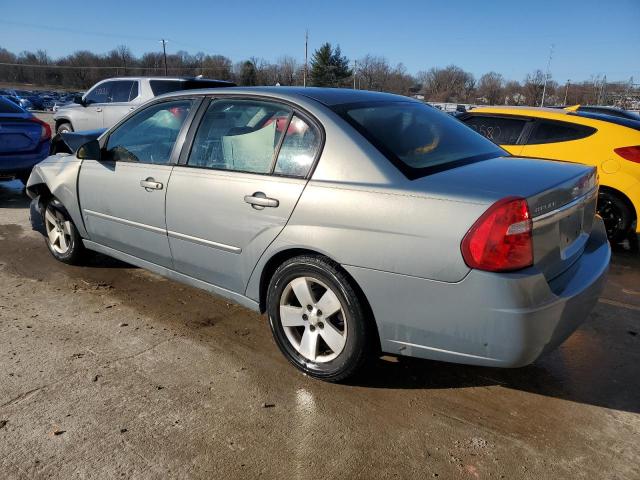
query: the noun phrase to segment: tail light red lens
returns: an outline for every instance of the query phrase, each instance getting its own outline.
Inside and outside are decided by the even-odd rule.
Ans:
[[[31,119],[34,123],[38,123],[41,127],[41,131],[40,142],[47,140],[51,138],[52,133],[50,125],[46,122],[36,117],[34,117]]]
[[[614,149],[614,152],[620,156],[625,159],[636,163],[640,163],[640,145],[638,146],[630,146],[618,148]]]
[[[466,264],[471,268],[489,271],[511,271],[520,269],[533,265],[532,223],[528,205],[525,199],[517,197],[508,197],[493,204],[474,224],[464,237],[461,246],[462,254]]]

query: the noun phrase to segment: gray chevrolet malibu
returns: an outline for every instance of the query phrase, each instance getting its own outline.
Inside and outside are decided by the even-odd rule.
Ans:
[[[453,362],[500,367],[522,367],[561,343],[585,320],[599,297],[611,255],[602,221],[595,213],[598,185],[595,169],[581,165],[513,157],[447,114],[405,97],[353,90],[277,88],[235,88],[178,92],[154,99],[78,149],[75,153],[53,155],[34,168],[27,185],[34,228],[43,232],[49,252],[61,262],[80,263],[86,250],[96,251],[214,293],[266,314],[277,346],[291,363],[309,375],[329,381],[345,380],[382,352]]]

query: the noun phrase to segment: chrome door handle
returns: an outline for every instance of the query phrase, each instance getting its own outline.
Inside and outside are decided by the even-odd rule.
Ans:
[[[98,107],[96,108],[96,112],[102,112],[102,108]]]
[[[268,207],[275,208],[279,206],[279,201],[276,199],[267,197],[263,192],[256,192],[252,195],[247,195],[244,197],[244,201],[249,204],[256,209],[262,209]]]
[[[159,182],[157,182],[151,177],[146,178],[148,179],[142,180],[140,182],[140,186],[146,190],[148,191],[155,190],[162,190],[163,186],[163,184]]]

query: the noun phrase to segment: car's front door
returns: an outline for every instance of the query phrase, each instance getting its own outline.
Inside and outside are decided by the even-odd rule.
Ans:
[[[136,108],[130,102],[139,95],[138,81],[130,80],[119,80],[113,82],[109,98],[109,102],[103,106],[103,127],[110,128]]]
[[[83,160],[78,181],[80,205],[90,240],[100,244],[151,262],[171,268],[172,264],[165,222],[165,198],[172,169],[178,154],[180,133],[194,111],[194,99],[177,99],[151,105],[133,115],[109,134],[99,160]]]
[[[84,96],[84,106],[82,111],[78,118],[73,119],[73,127],[75,131],[88,130],[103,128],[103,108],[108,104],[112,89],[113,81],[105,81],[98,84]]]
[[[188,275],[234,292],[243,293],[250,275],[260,256],[285,226],[307,182],[308,175],[321,143],[320,131],[313,121],[286,105],[271,101],[222,98],[211,102],[204,113],[195,134],[191,148],[185,145],[179,165],[174,168],[167,194],[167,228],[175,269]]]

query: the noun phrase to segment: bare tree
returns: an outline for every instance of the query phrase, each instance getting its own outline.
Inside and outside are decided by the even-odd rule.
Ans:
[[[433,101],[456,102],[464,101],[470,99],[474,90],[475,82],[473,75],[454,65],[450,65],[445,68],[433,68],[426,72],[420,72],[417,77],[422,84],[422,90],[426,99]]]
[[[496,104],[503,103],[504,99],[504,92],[503,88],[504,80],[501,74],[494,72],[488,72],[479,79],[477,87],[477,96],[483,100],[486,103],[494,105]]]
[[[541,103],[543,88],[544,88],[545,74],[539,69],[525,76],[522,93],[524,94],[527,105],[537,106]]]

